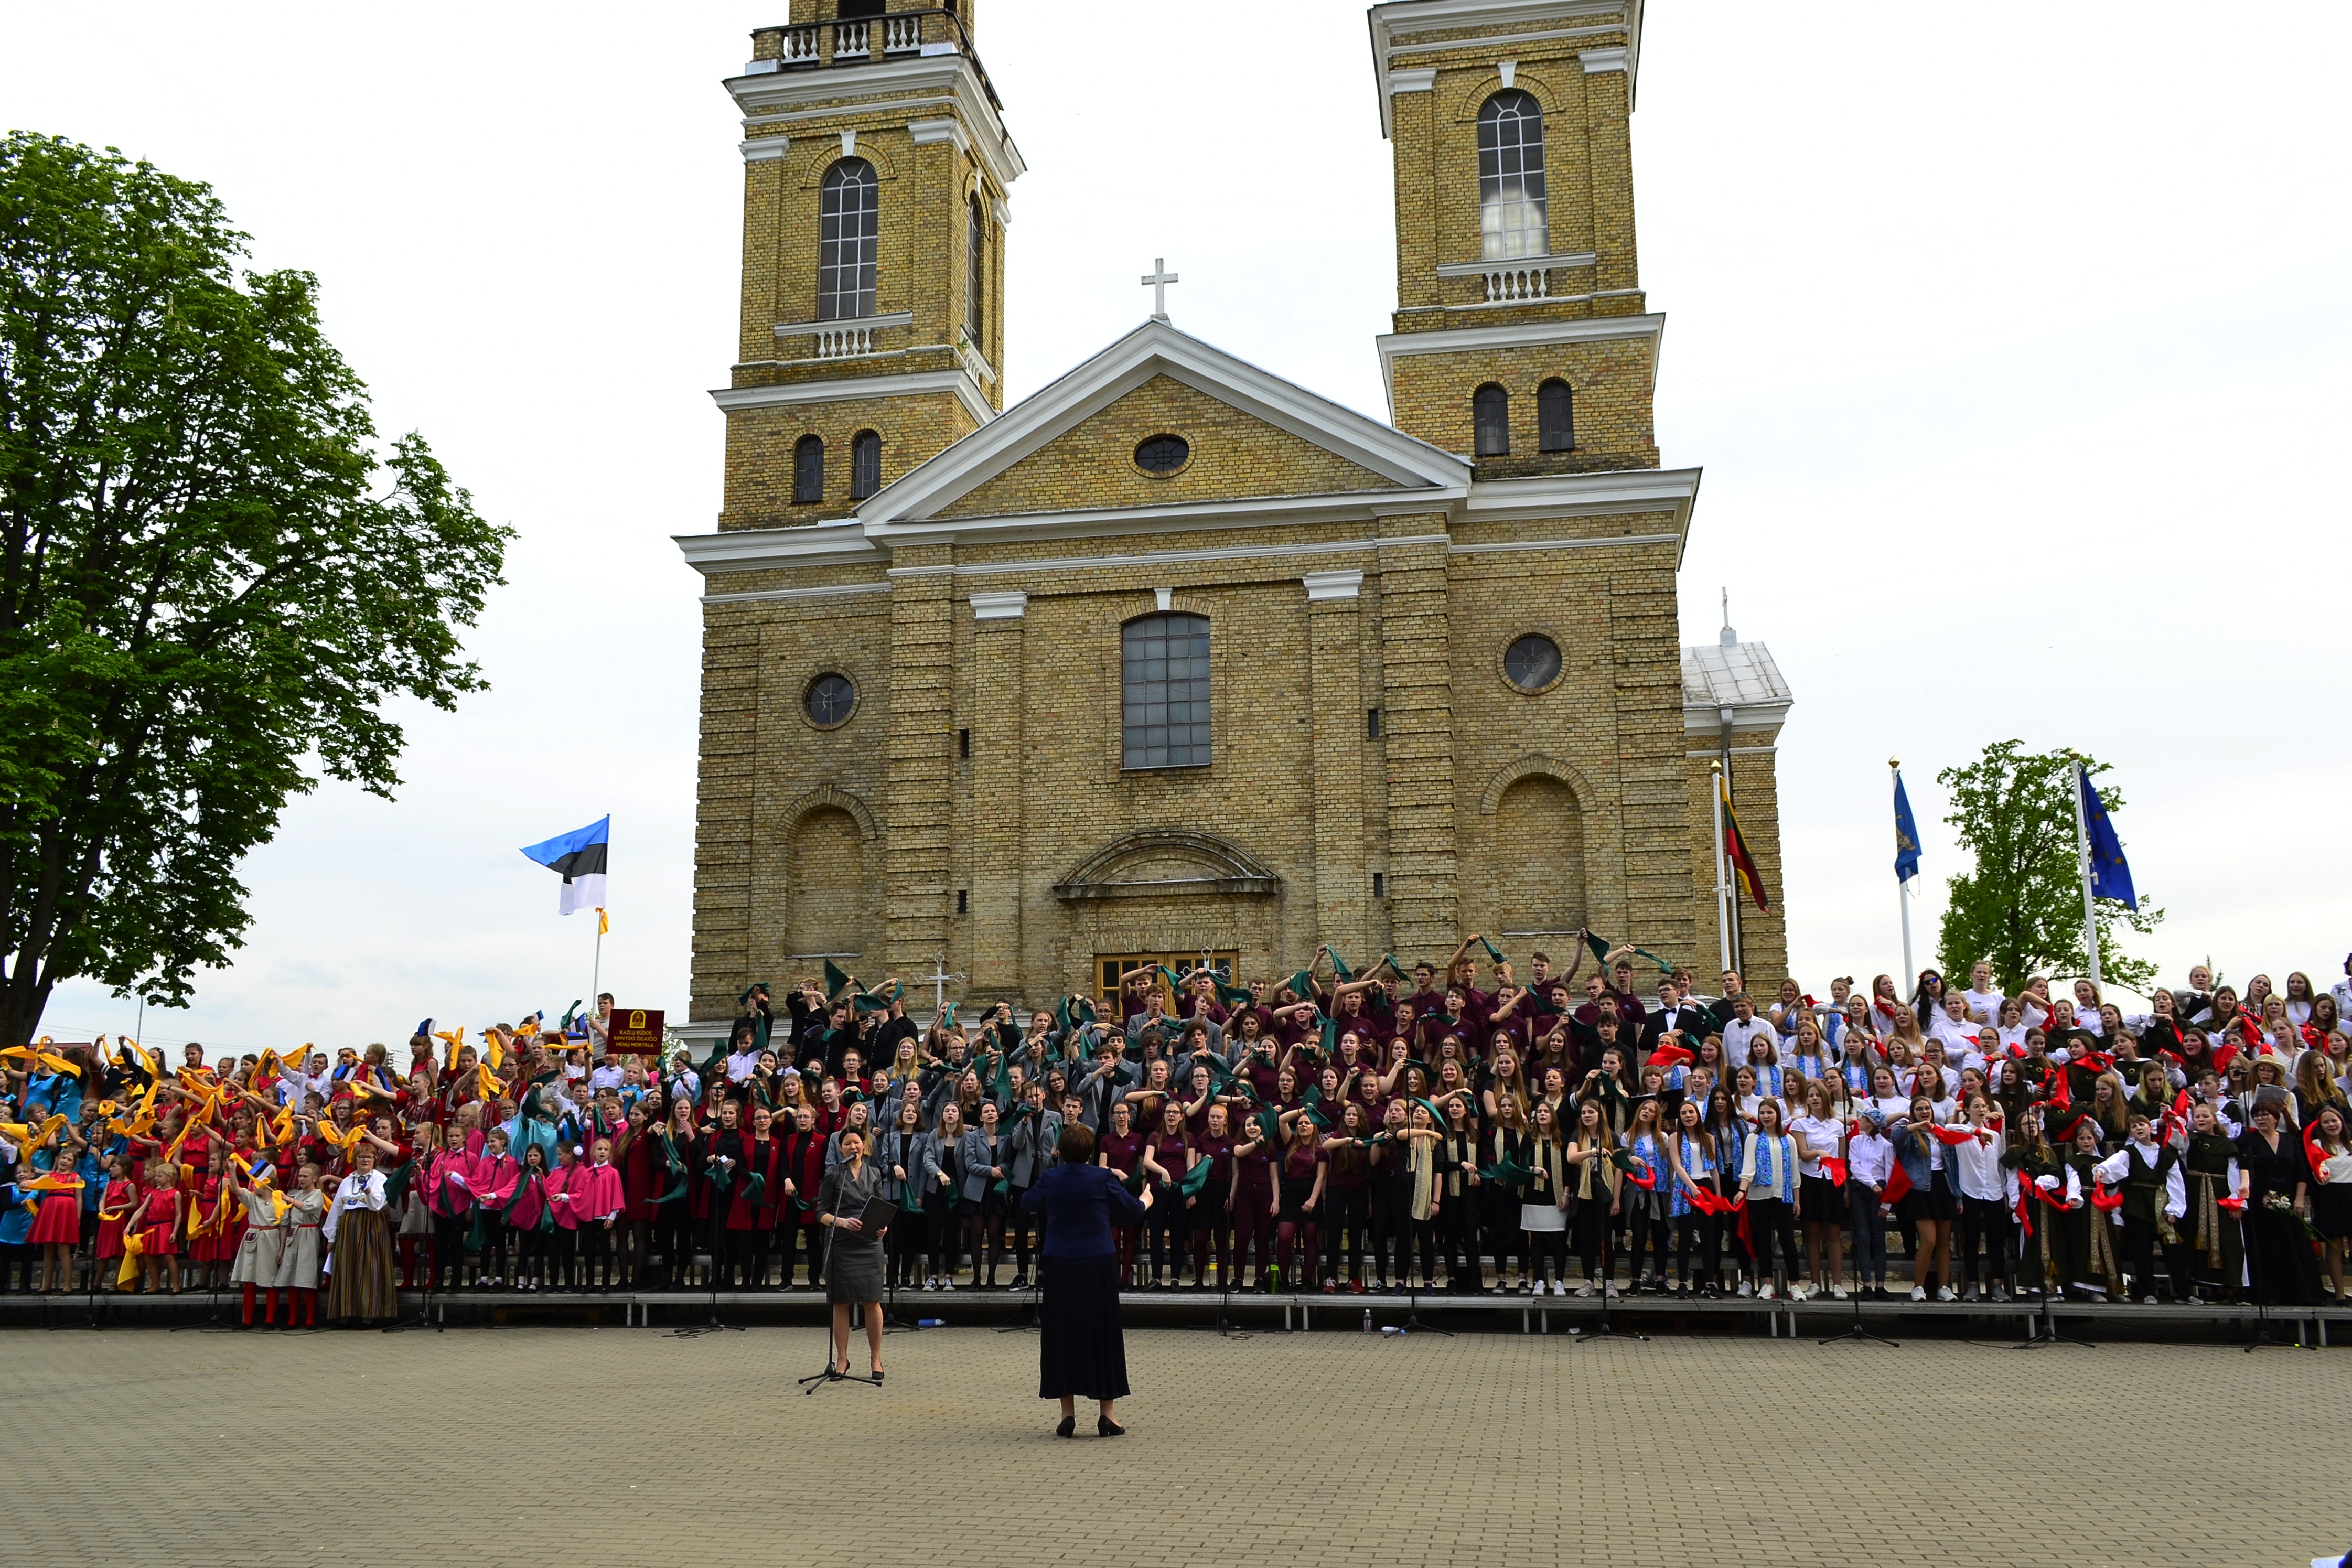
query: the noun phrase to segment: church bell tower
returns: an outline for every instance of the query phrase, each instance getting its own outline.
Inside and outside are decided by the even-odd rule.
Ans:
[[[792,0],[790,23],[752,33],[752,58],[726,84],[743,115],[744,210],[740,347],[729,386],[714,394],[728,420],[722,530],[782,527],[839,517],[894,479],[995,416],[1003,405],[1003,262],[1010,186],[1024,166],[1001,119],[1002,105],[972,45],[972,0],[947,0],[943,8],[888,12],[878,0]]]
[[[1637,271],[1629,123],[1640,53],[1642,0],[1601,7],[1580,0],[1396,0],[1370,13],[1383,131],[1393,148],[1398,289],[1392,331],[1378,342],[1396,426],[1473,460],[1481,479],[1656,468],[1651,402],[1663,317],[1649,314]]]

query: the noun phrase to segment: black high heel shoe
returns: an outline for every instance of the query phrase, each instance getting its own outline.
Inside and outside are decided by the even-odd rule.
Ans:
[[[1097,1432],[1099,1436],[1109,1437],[1124,1436],[1127,1429],[1108,1416],[1097,1416]]]
[[[1061,1438],[1073,1438],[1075,1434],[1076,1416],[1073,1415],[1063,1417],[1055,1428],[1055,1435]]]

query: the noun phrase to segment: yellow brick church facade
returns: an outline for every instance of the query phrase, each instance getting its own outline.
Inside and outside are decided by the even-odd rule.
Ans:
[[[691,1016],[724,1019],[750,980],[793,984],[828,959],[867,980],[952,972],[949,994],[1028,1002],[1088,992],[1137,954],[1222,954],[1245,976],[1287,972],[1325,942],[1350,961],[1440,959],[1474,929],[1517,958],[1542,946],[1564,963],[1580,925],[1713,973],[1721,946],[1710,766],[1728,763],[1734,800],[1773,908],[1743,911],[1738,949],[1758,984],[1784,969],[1774,748],[1790,694],[1760,644],[1679,645],[1676,583],[1700,473],[1659,468],[1650,410],[1664,319],[1648,311],[1636,265],[1628,128],[1640,48],[1640,0],[1399,0],[1370,11],[1379,119],[1396,166],[1398,310],[1377,350],[1391,397],[1388,424],[1336,405],[1154,317],[1016,405],[1003,403],[1003,279],[1019,158],[974,43],[972,5],[893,14],[850,0],[793,0],[791,24],[754,34],[752,60],[727,85],[742,110],[745,205],[741,339],[728,388],[725,505],[716,531],[678,540],[705,590]]]

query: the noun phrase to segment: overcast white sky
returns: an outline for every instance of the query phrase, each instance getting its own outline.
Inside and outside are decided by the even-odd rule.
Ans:
[[[1668,321],[1658,403],[1662,459],[1707,470],[1683,577],[1685,639],[1712,638],[1722,584],[1742,636],[1769,643],[1799,698],[1779,759],[1794,971],[1808,984],[1899,966],[1885,757],[1903,756],[1927,849],[1914,930],[1927,963],[1955,857],[1934,774],[1996,739],[2083,746],[2115,763],[2133,871],[2171,918],[2143,949],[2175,972],[2209,952],[2230,973],[2337,973],[2347,949],[2343,608],[2352,555],[2337,462],[2352,404],[2352,236],[2340,75],[2352,10],[2279,2],[2219,21],[2209,5],[2086,3],[2017,13],[1862,3],[1776,9],[1716,0],[1652,0],[1633,132],[1643,284]],[[243,1047],[399,1038],[423,1014],[478,1025],[587,992],[593,927],[554,915],[555,881],[514,849],[612,812],[614,916],[603,975],[626,1005],[683,1006],[688,963],[698,611],[670,536],[714,525],[722,426],[708,397],[732,356],[740,222],[740,126],[720,84],[785,0],[758,5],[16,6],[0,16],[0,122],[116,146],[217,189],[263,264],[318,273],[329,331],[372,388],[382,429],[423,431],[488,514],[520,530],[502,589],[471,646],[495,686],[453,716],[416,713],[396,804],[325,786],[246,868],[255,919],[240,962],[146,1036]],[[1013,188],[1007,381],[1018,397],[1135,325],[1150,308],[1134,278],[1166,255],[1177,324],[1337,399],[1384,416],[1372,342],[1394,300],[1388,165],[1360,5],[1062,5],[990,0],[977,40],[1032,172]],[[133,1007],[79,984],[59,993],[44,1027],[62,1038],[129,1026]]]

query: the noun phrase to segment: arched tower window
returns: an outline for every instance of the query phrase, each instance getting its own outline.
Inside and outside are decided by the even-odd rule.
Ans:
[[[1538,407],[1540,450],[1547,453],[1570,451],[1574,447],[1573,409],[1572,390],[1563,379],[1552,378],[1542,383],[1538,391]]]
[[[1210,624],[1205,616],[1160,613],[1128,622],[1122,631],[1123,768],[1142,769],[1206,766],[1212,762],[1209,679]]]
[[[874,314],[878,231],[878,181],[873,166],[862,158],[842,158],[827,171],[822,185],[817,315],[820,320],[853,319]]]
[[[980,196],[975,193],[969,200],[967,245],[968,281],[966,327],[968,334],[975,347],[982,347],[982,328],[986,284],[985,250],[986,237],[985,216]]]
[[[881,438],[876,431],[866,430],[858,433],[853,439],[850,496],[853,500],[863,500],[876,494],[881,487]]]
[[[1496,93],[1481,108],[1478,122],[1482,258],[1489,261],[1547,255],[1549,247],[1541,110],[1526,91],[1513,89]]]
[[[795,504],[809,504],[822,502],[824,493],[824,452],[823,439],[813,434],[802,437],[794,447],[793,500]]]
[[[1490,382],[1477,387],[1473,395],[1473,407],[1475,437],[1474,453],[1479,457],[1501,456],[1509,454],[1508,395],[1505,388]]]

